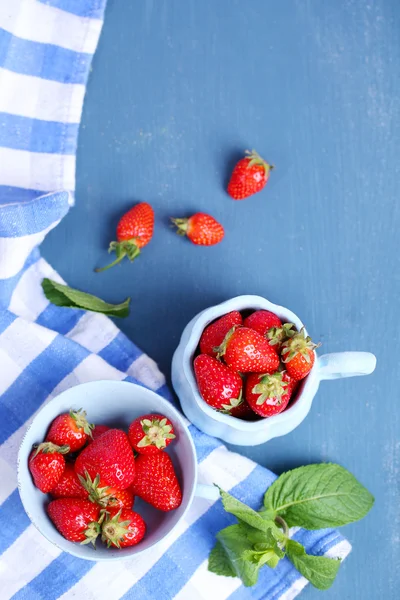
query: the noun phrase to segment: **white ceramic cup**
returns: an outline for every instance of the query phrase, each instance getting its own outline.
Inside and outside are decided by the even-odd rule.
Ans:
[[[291,311],[281,306],[272,303],[260,296],[242,295],[205,310],[192,319],[183,332],[179,345],[174,354],[172,364],[172,383],[181,403],[182,409],[188,419],[202,431],[225,441],[236,445],[251,446],[263,443],[273,438],[287,434],[299,425],[306,417],[310,409],[321,380],[372,374],[376,365],[376,359],[373,354],[365,352],[346,352],[327,354],[317,358],[311,372],[302,383],[294,402],[283,412],[268,418],[250,422],[216,411],[205,402],[199,393],[193,369],[193,361],[201,335],[206,326],[219,317],[234,310],[240,311],[266,309],[278,315],[283,322],[293,322],[299,331],[304,326],[300,319]]]
[[[18,488],[25,511],[35,527],[51,542],[60,549],[80,558],[95,561],[122,560],[152,549],[173,532],[189,508],[195,495],[215,500],[219,495],[216,487],[197,484],[197,463],[195,447],[183,417],[171,404],[160,396],[145,388],[131,383],[118,381],[97,381],[79,385],[69,389],[53,399],[37,413],[26,433],[20,447],[18,457]],[[146,535],[138,545],[120,549],[108,549],[98,540],[95,550],[91,545],[82,545],[68,541],[59,533],[47,515],[46,507],[50,500],[49,495],[41,492],[34,484],[28,468],[28,459],[33,445],[43,441],[52,419],[71,409],[86,409],[89,422],[123,428],[127,431],[129,424],[136,418],[148,413],[159,413],[169,418],[173,424],[176,437],[168,447],[168,453],[173,461],[177,475],[181,485],[183,498],[180,507],[170,512],[161,512],[136,497],[133,509],[143,515],[147,528]]]

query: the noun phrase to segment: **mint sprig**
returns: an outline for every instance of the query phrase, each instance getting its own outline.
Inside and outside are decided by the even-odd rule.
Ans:
[[[220,575],[240,578],[245,586],[252,586],[257,582],[259,569],[266,565],[274,569],[285,555],[291,561],[297,570],[317,588],[323,590],[331,587],[341,563],[340,559],[309,555],[302,544],[289,538],[289,527],[299,526],[310,530],[327,527],[335,527],[356,521],[364,517],[372,507],[375,498],[343,467],[333,464],[317,464],[298,468],[283,474],[269,487],[264,496],[264,506],[260,511],[256,511],[221,489],[220,493],[223,505],[226,511],[237,517],[238,523],[225,528],[217,534],[217,542],[210,554],[208,567],[210,571]]]
[[[110,304],[95,296],[69,287],[47,278],[42,280],[42,288],[47,299],[53,304],[60,307],[65,307],[79,309],[83,309],[89,311],[103,314],[112,317],[119,317],[123,318],[129,316],[129,311],[130,297],[120,304]]]

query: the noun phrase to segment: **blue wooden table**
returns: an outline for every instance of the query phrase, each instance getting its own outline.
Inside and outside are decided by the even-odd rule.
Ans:
[[[400,48],[400,15],[397,0],[290,1],[256,0],[247,3],[237,0],[145,0],[133,2],[109,0],[104,30],[89,82],[78,153],[76,206],[43,244],[44,255],[70,284],[116,302],[132,295],[132,315],[118,325],[158,362],[166,374],[183,327],[199,310],[236,294],[255,293],[292,308],[305,322],[316,341],[322,340],[323,351],[370,350],[377,354],[378,366],[374,376],[324,383],[305,422],[291,434],[262,446],[238,450],[278,473],[309,462],[334,461],[346,466],[376,495],[376,506],[366,519],[344,530],[355,547],[325,599],[375,599],[398,598],[400,522],[398,492],[400,465],[398,372],[399,236],[400,111],[399,90]],[[153,204],[157,217],[154,239],[134,266],[128,263],[99,275],[92,268],[108,261],[106,250],[119,215],[139,199]],[[231,167],[246,147],[254,148],[277,166],[265,191],[246,201],[233,203],[224,190]],[[168,216],[185,216],[199,210],[212,213],[226,227],[226,240],[215,248],[198,248],[175,235],[168,225]],[[320,594],[309,585],[302,597],[317,598]]]

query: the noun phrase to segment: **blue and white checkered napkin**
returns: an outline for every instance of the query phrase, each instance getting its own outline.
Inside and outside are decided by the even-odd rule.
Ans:
[[[48,303],[39,285],[44,276],[62,281],[39,253],[38,246],[48,231],[57,225],[73,203],[77,135],[88,72],[101,29],[105,0],[1,0],[0,5],[0,422],[0,599],[48,600],[84,598],[88,600],[148,599],[175,600],[272,599],[294,598],[306,583],[288,560],[282,560],[276,570],[262,568],[258,585],[246,590],[238,579],[222,578],[207,572],[207,556],[214,543],[216,532],[233,521],[222,509],[221,503],[197,499],[174,535],[154,551],[129,561],[114,563],[112,571],[99,564],[83,561],[61,552],[38,533],[24,513],[16,486],[16,458],[19,445],[27,425],[41,406],[63,390],[79,383],[106,378],[139,382],[170,399],[170,393],[155,363],[126,338],[109,319],[103,316],[54,306]],[[263,493],[275,476],[246,458],[229,452],[216,440],[190,426],[198,453],[200,483],[216,483],[256,509],[260,506]],[[296,531],[295,536],[313,554],[345,557],[350,549],[349,543],[334,530],[315,532]]]

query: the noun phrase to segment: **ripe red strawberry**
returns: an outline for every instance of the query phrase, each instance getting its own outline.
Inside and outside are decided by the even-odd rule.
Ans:
[[[226,335],[233,326],[242,324],[242,315],[237,311],[233,311],[221,317],[206,327],[201,336],[200,341],[200,350],[202,354],[207,354],[215,357],[216,353],[215,349],[221,345]]]
[[[241,373],[254,372],[273,373],[278,369],[280,361],[278,355],[265,338],[259,333],[247,327],[238,327],[228,333],[218,351],[218,356],[223,356],[226,363],[230,368]]]
[[[123,490],[130,486],[134,479],[135,475],[135,464],[133,452],[129,442],[128,436],[122,431],[117,429],[110,429],[81,451],[75,463],[75,471],[85,479],[87,472],[93,481],[99,474],[99,485],[102,487],[108,486]]]
[[[128,434],[129,440],[132,446],[138,453],[145,454],[149,454],[164,450],[171,441],[176,437],[174,433],[173,426],[170,420],[163,416],[158,414],[148,414],[134,420],[129,427]]]
[[[193,364],[198,387],[201,395],[207,404],[217,410],[225,412],[230,412],[232,408],[236,408],[241,401],[242,397],[242,379],[239,375],[221,362],[215,358],[204,354],[199,354],[195,359]]]
[[[172,461],[168,454],[164,452],[147,455],[139,455],[136,460],[136,474],[134,482],[130,489],[135,496],[138,496],[156,508],[163,511],[169,511],[179,507],[182,500],[182,494],[180,486],[174,470]]]
[[[314,344],[309,336],[305,336],[304,327],[292,337],[285,341],[282,346],[281,357],[286,369],[288,373],[293,379],[298,380],[305,378],[310,372],[315,361],[315,354],[314,349],[318,347],[321,344]]]
[[[131,262],[140,254],[140,250],[151,241],[153,235],[154,223],[154,212],[152,207],[147,203],[142,202],[136,205],[123,215],[118,222],[116,233],[117,241],[110,242],[109,252],[115,251],[116,255],[116,259],[110,264],[105,267],[95,270],[99,272],[106,270],[122,261],[126,255]]]
[[[273,374],[251,374],[247,377],[245,392],[246,399],[253,411],[257,414],[263,417],[269,417],[282,412],[288,405],[293,389],[293,383],[287,373],[277,372]]]
[[[133,496],[130,490],[128,489],[121,490],[114,487],[106,486],[100,487],[100,477],[98,474],[93,480],[87,472],[85,478],[80,475],[78,477],[80,484],[86,492],[89,500],[103,507],[114,507],[118,510],[120,508],[132,508],[134,500]]]
[[[268,331],[273,327],[277,328],[281,328],[282,324],[280,318],[275,314],[270,311],[264,310],[259,310],[254,312],[243,320],[243,326],[250,328],[256,331],[262,335],[267,336]]]
[[[106,543],[108,547],[114,547],[121,548],[135,545],[143,539],[146,531],[146,525],[142,517],[137,513],[129,509],[121,509],[118,511],[110,511],[105,514],[105,519],[101,526],[102,532],[102,541]]]
[[[242,200],[262,190],[268,181],[273,166],[269,164],[261,158],[255,150],[251,151],[245,151],[246,157],[242,158],[235,166],[230,179],[227,190],[230,196],[235,200]]]
[[[88,439],[87,444],[89,444],[96,439],[101,435],[110,429],[108,426],[100,424],[101,425],[95,425],[92,431],[92,436]]]
[[[228,413],[232,416],[244,420],[256,420],[257,416],[243,396],[242,399],[237,406],[232,408]]]
[[[42,492],[47,493],[55,487],[59,481],[65,469],[65,459],[63,455],[70,451],[68,446],[57,446],[49,442],[44,442],[33,449],[28,460],[28,465],[35,484]]]
[[[177,233],[182,236],[187,235],[187,236],[193,244],[207,246],[215,245],[222,241],[224,234],[224,227],[210,215],[203,213],[197,213],[188,218],[171,218],[172,222],[177,226]]]
[[[64,538],[73,542],[79,542],[83,544],[92,543],[95,545],[96,538],[100,532],[100,527],[98,523],[100,515],[100,507],[87,500],[76,498],[62,498],[51,501],[47,508],[47,513],[55,526]]]
[[[88,439],[92,434],[93,425],[88,423],[86,416],[86,412],[81,409],[75,411],[72,410],[68,413],[64,413],[55,418],[52,422],[46,437],[46,441],[51,442],[59,446],[68,445],[71,452],[75,452],[83,447]]]
[[[56,486],[52,489],[50,491],[51,496],[56,499],[64,497],[73,497],[87,499],[88,497],[88,493],[81,484],[75,472],[74,465],[66,462],[64,471]]]

